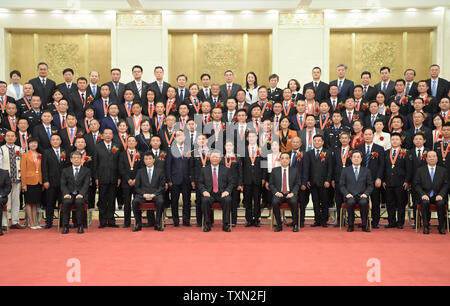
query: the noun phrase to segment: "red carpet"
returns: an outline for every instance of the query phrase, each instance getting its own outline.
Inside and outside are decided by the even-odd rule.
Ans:
[[[370,233],[364,233],[357,229],[352,233],[340,232],[338,228],[312,228],[308,226],[295,233],[285,226],[282,232],[273,234],[266,225],[259,228],[239,226],[230,233],[222,232],[218,221],[210,233],[204,233],[197,227],[188,228],[168,226],[164,232],[157,232],[150,228],[145,228],[140,232],[132,234],[131,229],[99,229],[95,226],[91,227],[91,231],[79,236],[73,228],[68,236],[57,233],[56,228],[49,230],[13,230],[1,237],[0,285],[73,285],[66,281],[66,263],[69,258],[78,258],[81,263],[81,285],[374,285],[450,285],[450,267],[446,264],[450,250],[449,235],[439,235],[434,226],[429,236],[417,233],[409,227],[403,230],[393,229],[375,229]],[[366,278],[367,270],[366,263],[369,258],[378,258],[381,264],[381,283],[369,283]]]

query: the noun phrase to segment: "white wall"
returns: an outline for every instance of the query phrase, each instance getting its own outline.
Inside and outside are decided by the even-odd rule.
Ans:
[[[302,85],[310,80],[312,66],[322,66],[324,80],[328,82],[329,56],[329,35],[330,29],[343,28],[347,29],[366,28],[386,28],[431,27],[436,29],[436,44],[433,51],[433,61],[441,65],[442,77],[450,78],[450,17],[450,9],[437,11],[431,10],[422,10],[414,13],[395,11],[388,13],[376,13],[370,12],[355,14],[343,12],[325,13],[322,24],[306,25],[289,24],[279,25],[278,15],[266,13],[247,15],[238,14],[218,15],[186,15],[182,14],[170,15],[163,15],[160,23],[149,26],[116,25],[116,16],[98,13],[88,15],[70,14],[58,15],[47,13],[26,14],[20,13],[0,13],[0,79],[4,79],[10,74],[6,70],[7,60],[5,34],[8,29],[99,29],[111,31],[111,66],[122,68],[124,82],[131,80],[131,68],[135,63],[144,67],[144,80],[153,80],[153,67],[157,65],[168,66],[168,33],[172,30],[246,30],[267,29],[273,32],[272,71],[280,75],[280,86],[284,86],[290,78],[297,78]]]

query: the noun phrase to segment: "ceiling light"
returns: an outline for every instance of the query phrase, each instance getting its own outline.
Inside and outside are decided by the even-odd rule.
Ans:
[[[244,15],[249,15],[253,13],[251,10],[244,10],[240,13]]]
[[[107,10],[103,13],[111,15],[116,13],[116,11],[114,10]]]
[[[378,9],[377,12],[380,13],[389,13],[390,11],[390,9],[384,8],[380,9]]]
[[[88,10],[81,10],[77,12],[79,13],[77,14],[89,14],[92,12]]]
[[[23,11],[25,12],[23,13],[27,14],[31,14],[37,12],[33,9],[27,9]]]
[[[357,9],[353,9],[349,11],[352,13],[361,13],[361,10]]]
[[[61,10],[52,10],[51,13],[54,14],[61,14],[64,12]]]
[[[185,12],[187,15],[198,15],[199,13],[199,11],[197,10],[189,10]]]
[[[300,9],[295,11],[297,12],[296,13],[302,14],[308,12],[306,10]]]
[[[333,13],[336,11],[332,9],[326,9],[325,8],[324,13]]]
[[[434,8],[435,11],[439,11],[443,10],[443,7],[438,7]]]
[[[144,12],[140,10],[137,10],[132,13],[138,14],[142,14]]]
[[[268,13],[271,14],[278,14],[278,10],[269,10]]]
[[[220,10],[216,11],[214,11],[214,14],[218,15],[222,15],[226,14],[226,11]]]
[[[4,8],[0,8],[0,13],[5,13],[9,12],[9,10]]]
[[[408,12],[415,12],[418,10],[415,8],[409,8],[405,10]]]

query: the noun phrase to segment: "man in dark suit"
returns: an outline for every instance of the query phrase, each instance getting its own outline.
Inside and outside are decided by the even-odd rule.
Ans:
[[[375,101],[378,90],[371,86],[370,85],[371,78],[371,74],[369,71],[365,71],[361,73],[361,84],[363,88],[363,94],[365,101]]]
[[[355,205],[359,203],[361,215],[363,231],[370,232],[368,224],[369,197],[373,189],[373,181],[371,175],[370,170],[362,166],[361,167],[362,157],[362,153],[359,151],[354,151],[351,156],[352,166],[342,170],[340,181],[340,188],[341,192],[346,199],[348,215],[348,232],[352,232],[354,229],[354,213]]]
[[[200,78],[203,88],[200,89],[198,94],[198,98],[202,101],[204,101],[211,97],[211,87],[210,89],[211,76],[207,73],[203,73]]]
[[[374,183],[374,188],[370,196],[372,208],[371,207],[372,215],[372,228],[378,228],[380,217],[381,188],[382,184],[382,180],[384,176],[385,165],[384,148],[374,143],[373,144],[374,136],[374,129],[370,128],[363,129],[365,144],[355,149],[362,153],[363,160],[361,166],[369,169],[371,174],[372,179]]]
[[[167,98],[167,90],[171,85],[168,83],[163,81],[164,74],[164,70],[161,66],[157,66],[154,68],[154,72],[156,79],[157,80],[149,84],[149,89],[153,89],[156,94],[155,101],[156,102],[165,101]]]
[[[391,138],[391,149],[385,151],[385,165],[386,165],[384,174],[383,185],[386,190],[386,198],[389,224],[385,227],[390,228],[396,227],[399,229],[403,229],[405,218],[405,208],[407,204],[407,195],[406,191],[411,181],[411,165],[410,161],[407,157],[407,151],[400,146],[402,141],[400,133],[392,133]]]
[[[8,197],[11,191],[12,187],[11,181],[8,170],[0,169],[0,223],[2,222],[3,218],[3,209],[4,205],[6,205],[8,201]],[[0,226],[0,236],[2,236],[3,235],[2,226]]]
[[[39,125],[41,123],[42,107],[41,99],[38,95],[33,95],[31,99],[31,109],[24,112],[21,116],[23,118],[27,119],[28,122],[30,127],[30,130],[33,130],[35,126]],[[52,119],[52,115],[50,111],[50,116]]]
[[[434,203],[437,207],[437,209],[439,224],[439,234],[445,234],[445,223],[446,213],[444,208],[447,203],[447,198],[449,182],[445,167],[437,166],[438,158],[435,151],[429,151],[426,158],[427,166],[420,167],[414,179],[414,189],[420,197],[421,209],[421,213],[424,225],[424,234],[429,234],[430,223],[429,218],[430,214],[429,205]]]
[[[115,223],[114,215],[115,209],[115,201],[117,188],[120,184],[120,178],[118,178],[118,173],[117,166],[118,168],[119,149],[112,143],[113,131],[109,128],[104,128],[102,136],[104,140],[96,145],[96,152],[94,156],[94,169],[96,184],[99,189],[99,200],[98,204],[99,212],[99,218],[100,224],[99,228],[103,228],[107,226],[114,227],[118,227]]]
[[[328,83],[321,81],[321,68],[319,67],[314,67],[312,70],[312,76],[313,78],[312,82],[310,82],[304,85],[303,90],[303,96],[305,95],[306,89],[311,88],[314,90],[316,102],[317,101],[319,102],[327,100],[329,96],[329,87]]]
[[[304,167],[304,157],[305,151],[301,149],[302,143],[300,137],[293,137],[291,141],[292,151],[288,152],[290,155],[290,160],[289,167],[296,167],[299,177],[300,188],[297,195],[297,201],[300,205],[300,218],[299,222],[300,224],[300,228],[304,227],[306,208],[309,201],[309,197],[310,193],[306,186],[306,182],[302,181],[303,177],[302,174]]]
[[[290,206],[293,220],[293,231],[298,233],[298,207],[297,200],[299,188],[301,184],[300,174],[296,167],[290,167],[290,157],[289,153],[285,152],[280,155],[281,167],[277,167],[272,170],[269,183],[271,193],[273,194],[273,198],[272,202],[274,215],[276,219],[277,225],[274,232],[278,232],[282,230],[282,222],[280,212],[280,205],[286,201]]]
[[[369,103],[369,112],[364,118],[364,127],[367,127],[374,128],[375,124],[376,121],[379,120],[383,121],[383,125],[385,126],[387,125],[387,121],[386,117],[380,114],[379,113],[379,109],[378,102],[374,101],[373,101]]]
[[[230,224],[230,216],[232,200],[231,194],[235,186],[235,182],[234,175],[231,174],[231,170],[225,166],[220,164],[221,159],[221,155],[220,151],[215,150],[211,153],[210,160],[211,162],[209,166],[202,168],[199,180],[199,190],[202,196],[201,200],[202,204],[202,210],[204,214],[205,224],[203,231],[208,233],[211,229],[211,221],[213,218],[211,209],[211,205],[215,202],[220,202],[222,207],[223,219],[223,231],[229,232],[231,231]]]
[[[397,102],[399,104],[400,108],[400,114],[407,116],[410,111],[411,113],[411,97],[406,95],[405,90],[406,83],[405,80],[401,79],[397,79],[395,82],[393,94],[388,98],[388,102],[389,104],[393,101]]]
[[[63,150],[61,147],[61,137],[57,134],[51,135],[51,144],[52,148],[45,150],[42,156],[42,160],[41,164],[42,168],[42,174],[43,186],[45,189],[47,194],[46,199],[47,199],[46,214],[46,224],[45,229],[50,229],[53,224],[54,211],[57,202],[62,203],[62,198],[60,186],[62,170],[68,165],[68,152]]]
[[[110,91],[110,97],[112,101],[116,101],[119,103],[123,103],[124,101],[123,95],[125,90],[126,86],[124,83],[120,82],[121,74],[121,70],[118,68],[115,68],[111,69],[111,78],[112,80],[110,82],[106,83],[109,87]]]
[[[43,153],[47,149],[51,148],[50,140],[52,134],[56,134],[59,132],[51,126],[52,116],[51,111],[47,110],[42,111],[41,119],[42,123],[35,126],[32,131],[33,138],[37,138],[39,145],[38,152]]]
[[[449,82],[445,79],[439,77],[440,71],[440,66],[436,64],[434,64],[430,66],[430,78],[426,80],[429,88],[428,90],[428,94],[432,95],[434,97],[440,102],[441,98],[446,97],[449,91]]]
[[[353,123],[357,120],[359,120],[364,123],[364,113],[361,111],[357,111],[355,108],[355,102],[353,97],[350,97],[345,100],[345,108],[342,112],[341,111],[343,120],[342,119],[342,124],[351,128],[353,127]]]
[[[448,155],[448,152],[450,152],[450,122],[446,122],[442,128],[442,131],[443,139],[435,144],[434,147],[434,152],[435,150],[438,156],[438,165],[444,167],[447,171],[448,179],[450,182],[450,155]]]
[[[414,81],[414,79],[416,75],[416,71],[413,69],[406,69],[404,73],[404,77],[406,82],[406,90],[405,88],[406,95],[411,96],[413,99],[419,96],[418,87],[418,83]]]
[[[146,104],[146,97],[147,89],[149,84],[146,82],[142,80],[143,69],[140,65],[135,65],[132,69],[132,75],[133,73],[134,80],[126,84],[126,89],[129,89],[133,91],[134,97],[133,101],[136,102],[140,103],[142,105]]]
[[[341,111],[337,110],[333,112],[332,117],[332,122],[333,122],[332,126],[325,128],[324,134],[325,140],[325,148],[329,149],[330,151],[334,151],[339,148],[341,147],[341,143],[339,141],[339,136],[341,132],[346,132],[350,134],[351,132],[351,127],[342,125],[341,123],[342,121],[342,116]]]
[[[330,82],[330,86],[334,85],[338,86],[339,93],[338,94],[339,101],[345,101],[348,97],[352,97],[353,96],[353,92],[354,82],[345,78],[345,75],[347,71],[347,66],[344,64],[339,64],[337,67],[337,73],[338,79],[334,80],[335,81]]]
[[[278,102],[284,101],[283,100],[283,90],[277,87],[279,80],[279,76],[276,74],[271,74],[269,77],[269,88],[267,88],[267,97],[269,101]]]
[[[231,70],[227,70],[224,74],[226,83],[220,86],[220,98],[222,101],[226,101],[229,97],[236,97],[236,94],[239,89],[242,89],[241,85],[233,83],[234,75],[232,71]]]
[[[64,98],[59,101],[59,111],[53,116],[52,125],[57,128],[55,129],[61,130],[66,128],[67,124],[67,116],[68,114],[69,102],[65,99]]]
[[[46,105],[48,103],[52,102],[52,96],[53,92],[56,87],[56,83],[52,80],[48,78],[48,65],[44,62],[40,62],[37,66],[38,73],[38,77],[37,77],[28,81],[33,85],[34,94],[40,96],[42,105]]]
[[[142,219],[141,212],[139,208],[141,204],[148,202],[154,202],[157,208],[154,230],[163,231],[163,227],[161,225],[161,219],[164,206],[164,190],[166,183],[166,178],[164,168],[155,166],[155,156],[151,151],[147,151],[144,155],[144,161],[145,167],[138,170],[135,183],[135,197],[132,205],[135,218],[135,226],[132,231],[140,231],[142,227]]]
[[[100,98],[100,87],[98,84],[99,76],[99,72],[94,70],[91,70],[89,74],[89,81],[90,81],[87,87],[87,96],[92,98],[94,101]]]
[[[72,206],[75,205],[76,209],[77,220],[82,220],[84,205],[87,201],[90,177],[90,171],[88,168],[81,166],[82,156],[80,153],[75,151],[71,155],[71,159],[72,167],[63,168],[61,176],[61,192],[63,196],[62,219],[63,230],[61,234],[67,234],[69,231],[69,218]],[[83,224],[82,223],[78,225],[78,233],[84,233]]]
[[[314,227],[318,226],[327,227],[327,224],[329,216],[328,212],[329,204],[329,196],[333,169],[331,152],[323,148],[324,143],[324,139],[323,135],[315,135],[313,141],[314,149],[305,153],[305,157],[302,182],[307,182],[307,186],[311,191],[314,209],[314,217],[315,221],[312,226]]]
[[[433,141],[432,130],[424,125],[424,121],[425,117],[424,113],[420,112],[417,112],[413,113],[413,124],[410,129],[409,131],[411,135],[415,135],[418,133],[420,133],[424,135],[426,141],[425,143],[425,147],[430,150],[433,149]]]
[[[191,202],[190,197],[191,193],[190,174],[190,156],[186,153],[190,152],[190,148],[185,143],[185,135],[183,131],[177,131],[175,134],[175,142],[169,149],[166,163],[167,181],[171,190],[171,204],[174,226],[179,227],[178,206],[180,193],[182,194],[183,204],[183,226],[191,226],[190,221]]]
[[[117,125],[120,121],[119,116],[119,107],[118,105],[113,103],[114,104],[109,104],[108,109],[108,113],[110,114],[106,117],[101,119],[100,124],[100,132],[103,132],[105,128],[106,129],[108,128],[112,130],[115,136],[116,135],[118,134],[118,129]]]
[[[380,70],[381,82],[378,83],[374,86],[378,93],[378,91],[380,91],[384,93],[386,97],[389,97],[393,95],[395,91],[394,86],[395,88],[395,82],[391,80],[390,79],[390,68],[385,66],[380,68]]]
[[[59,134],[61,137],[63,149],[69,154],[73,151],[75,150],[74,143],[75,138],[78,137],[82,137],[84,133],[83,129],[78,127],[77,126],[77,120],[74,114],[70,112],[67,116],[67,125],[65,129],[60,130]]]
[[[183,74],[177,76],[177,81],[178,87],[176,90],[176,104],[178,105],[186,100],[190,95],[189,90],[186,88],[187,76]]]
[[[111,103],[118,103],[118,101],[114,100],[111,99],[111,94],[110,88],[108,84],[103,84],[100,88],[100,97],[93,102],[93,106],[95,110],[95,119],[100,120],[108,115],[108,108]]]
[[[84,109],[88,104],[92,104],[94,99],[90,96],[88,96],[87,90],[87,79],[83,77],[77,78],[77,83],[78,91],[72,93],[69,98],[69,111],[75,113],[77,120],[81,122],[83,118],[84,114]]]
[[[63,74],[64,82],[59,84],[58,84],[56,88],[60,90],[63,95],[66,99],[69,99],[70,95],[78,90],[77,86],[73,81],[74,73],[73,69],[69,68],[65,68],[62,73]]]

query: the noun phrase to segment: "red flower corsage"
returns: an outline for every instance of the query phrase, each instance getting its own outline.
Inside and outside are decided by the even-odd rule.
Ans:
[[[319,113],[319,107],[316,107],[315,109],[315,113]]]
[[[326,152],[321,152],[320,157],[321,161],[324,162],[326,157]]]
[[[354,114],[353,116],[353,120],[358,120],[359,118],[358,114]]]
[[[102,136],[100,135],[98,135],[97,138],[97,142],[100,142],[102,140]]]
[[[93,159],[91,158],[93,157],[86,155],[83,160],[85,161],[83,162],[89,162]]]
[[[77,133],[77,137],[82,137],[83,135],[83,133],[81,131]]]
[[[139,161],[141,157],[139,153],[137,153],[135,154],[135,158],[138,162]]]
[[[407,153],[405,149],[402,149],[400,153],[401,157],[404,158],[406,157],[406,153]]]
[[[371,153],[372,159],[378,159],[378,153],[377,152],[373,152]]]
[[[301,152],[300,151],[297,155],[297,160],[301,160],[303,157],[303,153]]]
[[[237,122],[237,117],[234,117],[232,121],[233,123]]]
[[[176,106],[174,103],[172,106],[172,111],[176,111]]]
[[[41,160],[42,157],[39,153],[37,156],[37,160]]]
[[[15,156],[20,156],[21,152],[18,150],[16,151],[15,152]]]
[[[220,102],[219,102],[214,106],[219,107],[223,107],[222,103]]]
[[[290,139],[292,139],[292,135],[290,133],[287,138]]]
[[[234,162],[236,159],[233,155],[230,159],[231,162]]]
[[[367,104],[363,104],[362,106],[362,110],[367,110],[368,108]]]
[[[60,157],[61,161],[65,161],[66,159],[66,153],[65,152],[61,152],[61,153]]]
[[[383,141],[384,139],[384,137],[382,136],[380,136],[380,141]]]
[[[330,127],[331,125],[331,121],[327,121],[326,126],[326,127]]]
[[[161,153],[160,156],[160,160],[165,160],[166,154],[165,153]]]
[[[427,98],[424,100],[425,106],[429,104],[430,103],[430,99],[428,98]]]
[[[338,102],[337,109],[340,110],[344,107],[344,105],[341,101],[339,104]]]
[[[3,134],[0,134],[0,141],[3,142],[4,141],[4,137]]]
[[[421,159],[424,160],[427,158],[427,151],[426,151],[422,154]]]
[[[114,155],[118,150],[119,149],[115,146],[113,146],[111,150],[111,151]]]
[[[404,104],[403,105],[407,104],[408,100],[406,97],[403,97],[400,102],[400,104]]]
[[[88,103],[91,103],[93,101],[93,97],[91,96],[90,95],[87,99]]]
[[[211,122],[212,120],[211,116],[209,116],[207,120],[207,122]]]
[[[386,106],[385,108],[385,112],[386,114],[390,114],[390,110],[389,106]]]
[[[257,157],[259,157],[261,153],[260,150],[261,149],[257,149],[256,153]]]
[[[225,130],[226,128],[226,124],[224,123],[222,123],[222,130]]]
[[[272,103],[271,102],[267,102],[267,104],[266,108],[269,110],[273,109],[272,108]]]

